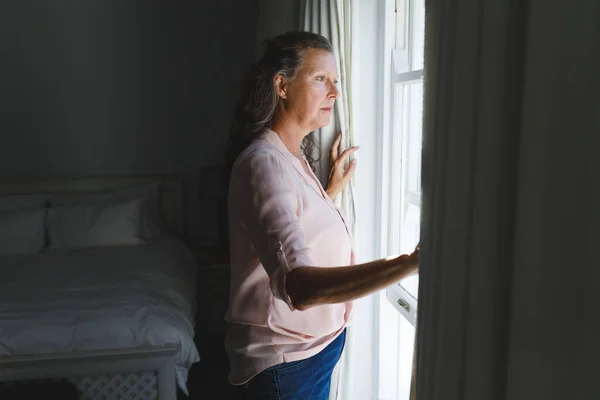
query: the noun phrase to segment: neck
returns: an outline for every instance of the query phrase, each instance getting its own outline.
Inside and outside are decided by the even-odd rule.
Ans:
[[[289,118],[277,117],[272,120],[271,128],[280,138],[290,153],[301,159],[302,157],[302,152],[301,147],[304,137],[310,133],[301,128],[300,126]]]

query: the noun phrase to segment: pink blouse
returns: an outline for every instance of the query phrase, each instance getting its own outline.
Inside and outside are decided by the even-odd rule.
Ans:
[[[308,358],[316,354],[336,338],[351,319],[353,302],[316,306],[304,311],[295,310],[286,292],[285,283],[286,274],[296,268],[304,266],[326,267],[351,265],[354,261],[351,236],[347,225],[340,211],[330,199],[314,174],[306,172],[299,159],[289,152],[275,131],[267,130],[243,151],[234,164],[230,183],[229,210],[231,265],[230,303],[225,318],[230,325],[225,344],[231,367],[228,381],[235,385],[243,384],[268,367],[279,364]]]

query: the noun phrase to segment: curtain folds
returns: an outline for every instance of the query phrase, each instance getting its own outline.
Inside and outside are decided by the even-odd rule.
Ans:
[[[557,399],[593,399],[600,393],[597,386],[599,349],[597,339],[599,320],[592,304],[600,304],[600,292],[593,288],[600,277],[595,247],[598,242],[600,191],[594,190],[600,177],[600,80],[600,2],[527,1],[465,0],[454,1],[428,0],[426,6],[426,46],[423,163],[423,205],[417,353],[417,400]]]
[[[318,175],[323,185],[327,183],[330,166],[329,151],[338,133],[342,132],[342,140],[340,152],[347,148],[352,147],[354,142],[352,128],[351,101],[351,17],[350,0],[304,0],[302,4],[300,25],[302,30],[313,32],[323,35],[331,41],[337,61],[337,66],[340,77],[339,83],[340,97],[336,101],[331,124],[313,133],[319,145],[321,156],[318,168]],[[354,195],[351,183],[335,201],[337,206],[341,208],[353,229],[355,220]]]

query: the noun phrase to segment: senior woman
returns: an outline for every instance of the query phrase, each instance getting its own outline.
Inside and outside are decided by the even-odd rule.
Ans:
[[[242,387],[247,399],[328,399],[332,371],[341,356],[345,340],[345,330],[352,317],[354,300],[386,287],[415,272],[418,267],[418,249],[412,254],[355,265],[351,234],[342,214],[332,201],[348,182],[355,168],[355,162],[344,168],[349,154],[357,148],[347,149],[337,157],[338,138],[332,150],[334,161],[326,189],[322,186],[313,171],[313,147],[309,133],[329,124],[335,101],[339,96],[336,62],[329,40],[319,35],[306,32],[290,32],[271,39],[261,59],[251,67],[246,77],[230,134],[229,226],[231,261],[230,303],[226,316],[229,326],[225,344],[230,363],[229,383]]]

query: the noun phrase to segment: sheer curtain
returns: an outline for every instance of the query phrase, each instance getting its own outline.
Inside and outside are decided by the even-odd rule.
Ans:
[[[339,82],[340,98],[336,101],[331,125],[320,129],[314,133],[319,145],[321,156],[318,168],[318,176],[323,184],[327,183],[330,165],[329,150],[338,133],[342,132],[342,140],[340,152],[349,147],[353,146],[353,137],[351,111],[351,25],[350,0],[303,0],[301,7],[301,17],[300,25],[302,30],[318,33],[328,38],[332,43],[337,62],[338,71],[340,76]],[[353,186],[349,184],[336,200],[336,204],[341,208],[353,228],[355,219]]]
[[[423,207],[417,352],[417,400],[545,399],[598,399],[599,317],[596,307],[600,302],[600,264],[596,251],[600,238],[600,104],[597,96],[600,91],[600,1],[565,1],[428,0],[427,12],[423,170]]]
[[[351,108],[351,15],[350,0],[304,0],[301,4],[301,11],[300,24],[302,30],[318,33],[326,37],[331,41],[337,61],[338,72],[340,76],[339,82],[340,97],[336,102],[331,124],[313,133],[319,144],[321,157],[318,169],[318,175],[323,185],[327,183],[330,166],[329,151],[338,133],[342,132],[342,138],[340,152],[349,147],[353,146],[353,138]],[[346,345],[340,362],[336,368],[332,381],[330,399],[349,399],[350,393],[346,394],[350,389],[349,383],[354,364],[352,360],[353,348],[356,344],[356,338],[352,326],[347,329]],[[336,205],[341,209],[350,225],[353,236],[355,224],[355,211],[353,187],[350,183],[345,189],[335,200]]]

